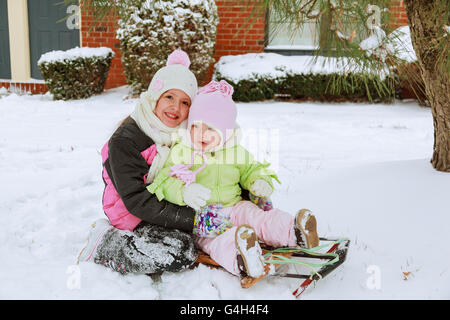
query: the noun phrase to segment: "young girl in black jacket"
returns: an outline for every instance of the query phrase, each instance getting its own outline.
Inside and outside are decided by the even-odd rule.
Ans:
[[[103,208],[108,219],[100,219],[94,223],[87,243],[79,255],[78,262],[91,261],[108,266],[121,273],[140,273],[151,274],[166,271],[176,272],[191,266],[197,258],[197,252],[192,233],[194,223],[195,211],[188,206],[181,207],[165,201],[158,201],[157,197],[145,188],[152,182],[157,172],[163,166],[176,135],[176,130],[185,127],[190,106],[197,92],[197,82],[195,76],[189,69],[190,62],[186,53],[177,49],[169,57],[166,66],[157,71],[150,84],[147,92],[142,93],[133,113],[125,119],[102,149],[104,190],[103,199]],[[199,197],[205,194],[200,191]]]

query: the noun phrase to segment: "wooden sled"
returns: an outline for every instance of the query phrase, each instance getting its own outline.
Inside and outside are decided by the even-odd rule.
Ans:
[[[290,248],[292,251],[287,248],[271,248],[261,243],[261,247],[263,251],[263,255],[266,255],[271,262],[266,264],[265,274],[257,278],[247,277],[241,278],[240,284],[242,288],[249,288],[261,280],[268,276],[275,276],[299,279],[305,279],[300,285],[292,294],[298,298],[306,289],[310,284],[323,278],[333,271],[345,261],[349,246],[351,240],[345,239],[338,239],[320,238],[321,242],[317,248],[321,247],[325,248],[329,247],[328,250],[320,252],[309,252],[312,250],[301,251],[301,249]],[[295,260],[300,262],[309,260],[318,261],[318,260],[325,261],[314,273],[304,273],[297,271],[294,267],[294,272],[289,272],[289,268],[284,268],[291,263],[285,261],[284,258]],[[203,251],[199,250],[196,263],[206,265],[213,268],[221,268],[221,266]],[[270,273],[270,264],[274,265],[273,269]],[[285,250],[288,252],[274,252],[278,250]],[[278,263],[273,261],[281,261]]]
[[[252,286],[256,283],[264,278],[269,275],[270,271],[270,264],[266,264],[265,269],[265,274],[257,278],[249,277],[243,277],[240,282],[242,288],[248,288]],[[195,263],[206,265],[210,267],[217,268],[221,268],[221,266],[208,255],[199,249],[198,253],[198,257]],[[292,255],[292,253],[282,253],[281,255],[289,259]],[[267,253],[268,249],[262,246],[263,255]],[[275,272],[279,266],[278,264],[274,264]],[[278,258],[274,258],[275,261]]]

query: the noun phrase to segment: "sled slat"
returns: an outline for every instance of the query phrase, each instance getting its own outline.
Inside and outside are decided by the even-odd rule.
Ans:
[[[204,264],[210,266],[216,267],[220,267],[220,265],[208,255],[202,251],[200,249],[198,252],[198,256],[196,262],[197,263]]]

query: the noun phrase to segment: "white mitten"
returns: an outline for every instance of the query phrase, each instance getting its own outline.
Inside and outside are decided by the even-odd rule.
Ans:
[[[210,199],[211,194],[211,190],[197,183],[193,183],[185,187],[184,187],[182,192],[184,201],[187,205],[196,210],[198,210],[205,205],[206,205],[206,201]]]
[[[254,195],[260,197],[266,198],[270,196],[272,194],[273,190],[269,183],[263,180],[259,179],[254,182],[250,188],[250,192]]]

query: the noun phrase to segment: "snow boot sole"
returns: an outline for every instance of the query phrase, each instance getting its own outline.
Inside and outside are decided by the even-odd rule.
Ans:
[[[320,241],[317,231],[317,222],[315,216],[311,214],[311,211],[307,209],[302,209],[298,211],[295,220],[295,232],[297,237],[299,246],[305,248],[312,248],[318,246]]]

